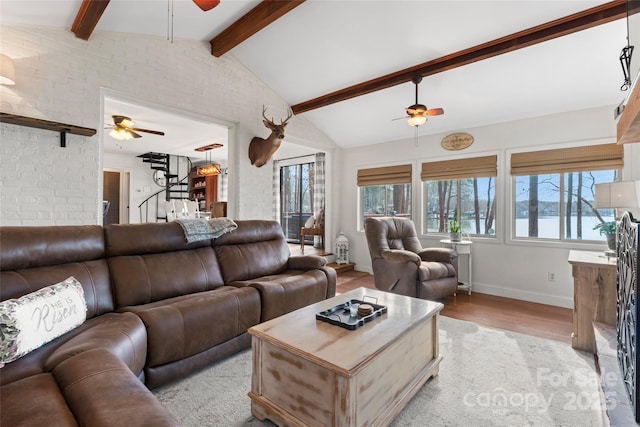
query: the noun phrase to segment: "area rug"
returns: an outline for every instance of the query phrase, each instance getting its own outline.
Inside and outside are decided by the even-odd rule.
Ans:
[[[481,327],[474,323],[440,316],[440,348],[443,359],[438,376],[429,380],[391,424],[393,426],[488,426],[581,426],[605,426],[605,412],[600,394],[599,379],[594,367],[593,355],[572,349],[568,344],[507,331]],[[251,351],[247,350],[182,380],[154,390],[155,394],[183,426],[213,426],[217,427],[238,426],[259,427],[274,425],[268,421],[260,421],[251,415],[247,393],[250,389],[251,375]]]

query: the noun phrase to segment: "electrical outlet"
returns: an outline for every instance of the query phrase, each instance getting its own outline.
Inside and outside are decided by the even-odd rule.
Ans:
[[[555,282],[556,278],[555,273],[552,272],[548,272],[548,281],[553,282]]]

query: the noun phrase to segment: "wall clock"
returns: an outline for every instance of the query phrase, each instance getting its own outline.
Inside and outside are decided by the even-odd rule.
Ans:
[[[163,171],[157,170],[156,170],[153,175],[153,180],[155,184],[161,187],[165,187],[166,185],[166,178]]]
[[[446,149],[451,151],[460,150],[464,149],[468,147],[473,143],[474,139],[472,135],[465,133],[455,133],[449,135],[442,139],[441,146]]]

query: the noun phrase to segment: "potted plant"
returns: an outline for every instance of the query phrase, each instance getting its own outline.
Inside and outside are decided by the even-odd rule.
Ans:
[[[600,235],[605,235],[607,242],[608,247],[611,251],[616,249],[616,236],[615,238],[616,230],[616,221],[604,221],[597,224],[592,228],[595,230],[599,230]]]
[[[461,226],[459,221],[457,209],[455,210],[454,211],[454,215],[453,219],[449,221],[449,226],[450,240],[453,242],[460,242],[461,240]]]

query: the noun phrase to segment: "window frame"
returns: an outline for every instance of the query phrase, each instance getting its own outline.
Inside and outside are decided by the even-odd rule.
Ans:
[[[567,198],[565,180],[566,182],[566,174],[579,172],[584,173],[588,173],[600,171],[603,172],[612,171],[614,175],[614,180],[619,179],[622,169],[598,169],[594,170],[570,171],[554,172],[556,173],[547,172],[535,175],[539,176],[550,175],[558,175],[558,201],[559,206],[558,213],[558,238],[545,237],[519,236],[516,235],[516,222],[518,218],[516,212],[517,206],[516,195],[517,189],[516,180],[520,177],[528,177],[533,175],[511,175],[511,195],[510,212],[511,216],[510,227],[510,239],[515,242],[538,242],[571,245],[601,245],[606,242],[606,238],[596,240],[588,239],[566,238],[566,210]],[[604,210],[611,210],[608,208],[600,208]],[[593,185],[601,183],[595,181]],[[602,183],[609,182],[604,180]]]
[[[426,237],[441,237],[449,235],[448,228],[444,231],[428,231],[428,201],[427,186],[429,182],[450,181],[457,181],[456,194],[459,195],[461,187],[460,181],[475,178],[493,178],[493,203],[494,217],[493,234],[462,233],[478,239],[487,239],[487,241],[498,241],[500,230],[496,225],[502,222],[501,215],[500,178],[498,174],[498,167],[499,157],[497,152],[483,154],[479,153],[472,156],[441,160],[430,160],[421,164],[421,188],[422,208],[421,219],[422,235]],[[460,197],[456,196],[456,209],[460,212],[462,202]]]

